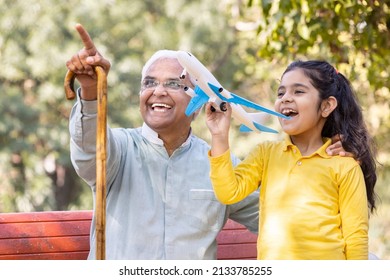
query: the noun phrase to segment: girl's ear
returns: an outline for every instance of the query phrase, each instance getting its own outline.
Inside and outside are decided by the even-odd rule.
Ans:
[[[321,113],[322,117],[327,118],[334,110],[337,106],[337,99],[333,96],[331,96],[325,100],[322,101],[321,108]]]

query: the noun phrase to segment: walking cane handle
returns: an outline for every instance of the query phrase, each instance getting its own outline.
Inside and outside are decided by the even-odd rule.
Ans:
[[[76,96],[74,89],[74,81],[76,76],[73,71],[68,70],[65,77],[64,84],[65,94],[67,99],[69,100],[73,100]]]
[[[74,83],[76,76],[77,75],[73,72],[69,70],[68,70],[65,77],[64,82],[64,86],[66,98],[69,100],[73,100],[76,96],[76,94],[74,88]],[[98,75],[103,76],[103,73],[101,72],[103,69],[101,67],[97,66],[95,67],[95,71]]]

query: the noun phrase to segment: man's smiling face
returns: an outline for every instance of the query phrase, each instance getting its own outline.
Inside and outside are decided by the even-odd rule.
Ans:
[[[188,117],[185,114],[185,110],[191,98],[184,92],[183,86],[177,89],[174,89],[164,85],[164,83],[177,81],[178,84],[190,85],[188,78],[181,80],[179,78],[183,70],[183,69],[177,60],[172,58],[160,58],[147,69],[143,82],[147,79],[156,81],[158,85],[150,88],[141,88],[140,99],[140,111],[144,121],[148,126],[158,133],[164,133],[178,131],[188,131],[192,120],[192,116]]]

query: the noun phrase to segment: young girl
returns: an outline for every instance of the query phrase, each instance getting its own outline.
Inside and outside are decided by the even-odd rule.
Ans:
[[[375,210],[375,197],[376,169],[372,141],[363,121],[362,112],[348,80],[326,61],[298,61],[292,63],[283,73],[275,104],[275,110],[289,117],[289,119],[279,119],[282,129],[287,135],[284,141],[260,143],[235,169],[230,160],[230,151],[228,139],[231,115],[231,107],[225,112],[211,111],[212,104],[206,105],[206,123],[212,135],[212,145],[209,155],[212,182],[217,197],[222,203],[227,204],[238,202],[260,187],[260,207],[258,247],[258,259],[368,259],[368,225],[369,211]],[[356,156],[356,160],[350,157],[328,156],[325,151],[330,143],[330,137],[337,134],[343,135],[342,143],[346,151],[351,152]]]

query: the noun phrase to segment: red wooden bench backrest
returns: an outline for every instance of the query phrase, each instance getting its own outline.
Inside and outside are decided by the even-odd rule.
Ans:
[[[62,211],[42,212],[20,213],[0,213],[0,260],[11,259],[15,260],[20,259],[27,260],[31,259],[52,260],[82,260],[87,258],[89,247],[89,241],[90,227],[92,216],[92,211]],[[217,238],[218,246],[217,259],[256,259],[256,235],[250,232],[241,225],[233,221],[229,220]]]
[[[252,233],[248,230],[242,225],[232,220],[228,220],[223,229],[217,237],[217,241],[218,245],[217,250],[217,259],[256,259],[257,253],[257,249],[256,245],[257,241],[257,234]]]
[[[68,259],[86,259],[89,251],[89,233],[92,215],[92,211],[54,211],[51,212],[13,213],[4,213],[0,214],[0,259],[57,259],[61,260]]]

